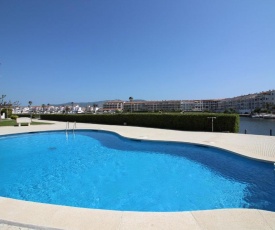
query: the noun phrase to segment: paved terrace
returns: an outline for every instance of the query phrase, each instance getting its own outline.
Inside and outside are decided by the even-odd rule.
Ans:
[[[201,229],[275,229],[275,212],[270,212],[262,210],[250,209],[230,209],[184,212],[169,212],[165,213],[116,211],[88,209],[36,203],[0,197],[0,229],[18,230],[37,229],[77,229],[75,230],[97,229]],[[116,126],[92,124],[85,124],[77,123],[77,129],[91,129],[111,131],[115,132],[125,137],[148,140],[161,140],[186,142],[207,145],[229,150],[241,155],[252,158],[265,161],[275,162],[275,137],[243,134],[191,132],[135,127],[123,126]],[[47,121],[54,124],[48,125],[39,125],[16,127],[0,127],[0,135],[37,131],[56,130],[64,130],[66,126],[64,122],[57,122]]]

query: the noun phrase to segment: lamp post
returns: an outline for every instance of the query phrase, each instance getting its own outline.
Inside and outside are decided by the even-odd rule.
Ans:
[[[213,131],[213,122],[215,118],[216,120],[216,117],[207,117],[207,118],[212,120],[212,133]]]

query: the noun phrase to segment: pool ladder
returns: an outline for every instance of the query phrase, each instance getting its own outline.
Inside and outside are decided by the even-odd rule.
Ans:
[[[70,128],[69,129],[70,124],[69,126],[69,121],[66,122],[66,128],[65,126],[66,133]],[[76,120],[73,124],[72,132],[73,130],[73,133],[76,128]]]
[[[76,120],[73,125],[73,133],[76,128]]]

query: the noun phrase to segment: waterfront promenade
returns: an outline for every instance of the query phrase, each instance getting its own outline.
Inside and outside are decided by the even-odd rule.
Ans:
[[[117,211],[101,210],[78,208],[29,202],[0,197],[0,229],[18,230],[37,229],[275,229],[275,212],[270,212],[262,210],[248,209],[229,209],[202,211],[180,212],[169,212],[165,213],[157,212],[139,212]],[[123,136],[136,139],[155,140],[176,141],[200,144],[212,146],[228,150],[247,157],[266,161],[275,162],[275,136],[270,136],[248,135],[242,134],[199,132],[189,132],[159,129],[136,127],[77,123],[76,129],[89,129],[113,131]],[[39,125],[16,127],[0,127],[0,135],[51,130],[65,130],[66,123],[49,121],[50,125]],[[73,127],[71,122],[70,127]]]

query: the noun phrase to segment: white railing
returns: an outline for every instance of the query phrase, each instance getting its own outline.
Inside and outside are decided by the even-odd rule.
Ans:
[[[65,128],[66,132],[70,129],[70,125],[68,120],[66,123],[66,127]],[[72,131],[73,131],[73,133],[76,128],[76,120],[73,124]]]

